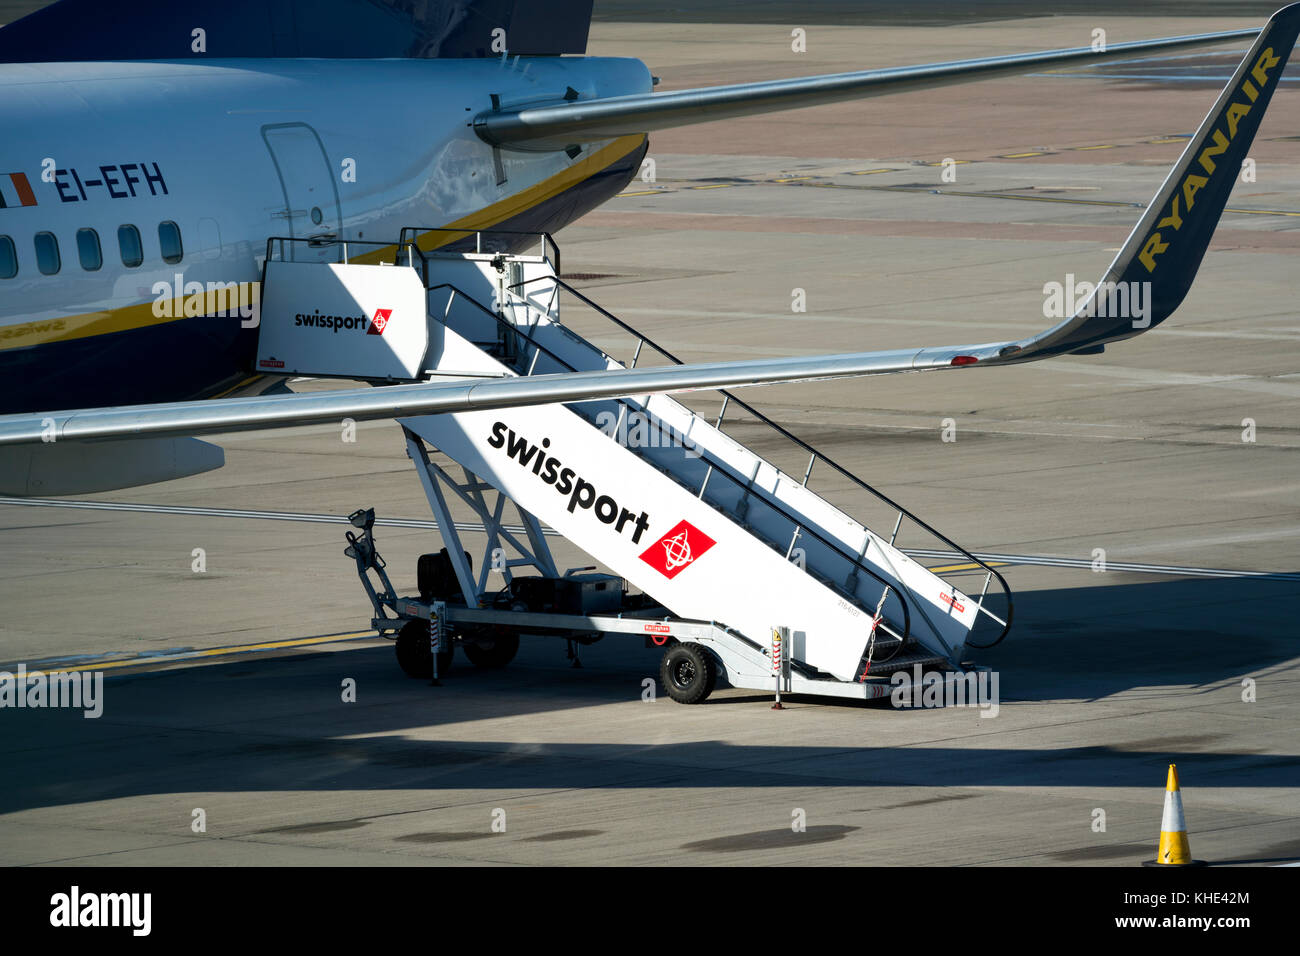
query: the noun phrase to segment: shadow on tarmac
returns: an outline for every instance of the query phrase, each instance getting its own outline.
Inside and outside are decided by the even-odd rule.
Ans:
[[[1300,787],[1300,754],[1275,754],[1225,744],[1229,733],[1157,737],[1115,745],[1044,748],[889,746],[891,707],[794,698],[796,706],[852,708],[876,745],[851,749],[813,744],[736,745],[722,741],[587,743],[522,744],[503,739],[460,742],[415,739],[406,732],[495,717],[537,715],[640,699],[643,679],[657,670],[657,654],[612,640],[587,650],[584,669],[566,667],[561,643],[535,638],[507,671],[476,671],[460,658],[440,689],[403,677],[386,646],[262,659],[107,678],[104,717],[91,721],[70,710],[5,710],[7,763],[16,768],[0,786],[0,812],[159,793],[294,790],[760,787],[797,786],[952,787],[952,766],[961,765],[960,783],[971,786],[1149,787],[1172,758],[1203,786]],[[1017,627],[1003,645],[979,657],[1000,673],[1003,702],[1103,698],[1123,691],[1190,686],[1221,704],[1239,699],[1234,683],[1243,676],[1258,677],[1295,656],[1300,637],[1286,624],[1297,596],[1294,583],[1183,579],[1021,594],[1017,606]],[[730,719],[744,704],[766,714],[768,697],[749,692],[715,697],[699,709]],[[663,736],[662,707],[680,707],[662,696],[647,713],[647,740]],[[339,706],[342,678],[357,680],[358,703]]]

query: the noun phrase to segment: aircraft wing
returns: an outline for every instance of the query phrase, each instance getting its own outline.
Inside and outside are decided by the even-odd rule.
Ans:
[[[1109,61],[1138,54],[1166,51],[1257,36],[1259,30],[1251,29],[1110,44],[1100,51],[1089,47],[1054,50],[949,62],[696,89],[530,105],[524,108],[488,111],[475,116],[474,127],[480,138],[495,146],[540,150],[563,149],[572,145],[674,127],[1012,75],[1039,69]]]
[[[1096,353],[1106,345],[1153,329],[1173,313],[1188,291],[1300,31],[1300,3],[1279,11],[1269,21],[1149,205],[1088,302],[1075,315],[1034,336],[1018,341],[648,368],[470,379],[311,393],[0,416],[0,447],[99,439],[186,436],[356,420],[368,420],[768,384],[1021,363],[1069,353]]]
[[[660,393],[815,380],[913,370],[924,366],[915,363],[931,350],[913,349],[758,361],[741,361],[648,368],[472,379],[260,397],[224,399],[0,416],[0,446],[55,441],[155,436],[187,436],[337,422],[346,417],[357,421],[561,403]]]

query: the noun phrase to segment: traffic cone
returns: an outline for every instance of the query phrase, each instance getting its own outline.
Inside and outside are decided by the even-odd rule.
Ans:
[[[1143,862],[1145,866],[1160,866],[1183,867],[1205,865],[1205,861],[1192,859],[1185,824],[1178,778],[1175,764],[1170,764],[1168,774],[1160,837],[1156,860]]]

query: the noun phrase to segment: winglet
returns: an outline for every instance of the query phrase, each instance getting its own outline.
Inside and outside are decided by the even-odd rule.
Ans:
[[[1002,361],[1024,361],[1062,354],[1099,352],[1106,343],[1123,340],[1153,328],[1173,314],[1189,290],[1270,101],[1300,33],[1300,6],[1297,2],[1278,11],[1269,20],[1090,297],[1076,315],[1039,336],[1002,348]]]

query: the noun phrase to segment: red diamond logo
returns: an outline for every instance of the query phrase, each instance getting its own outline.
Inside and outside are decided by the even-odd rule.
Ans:
[[[377,309],[373,319],[368,329],[366,334],[371,335],[378,335],[382,336],[389,322],[392,313],[392,309]]]
[[[694,563],[716,544],[714,540],[683,519],[658,541],[640,555],[641,559],[670,579]]]

